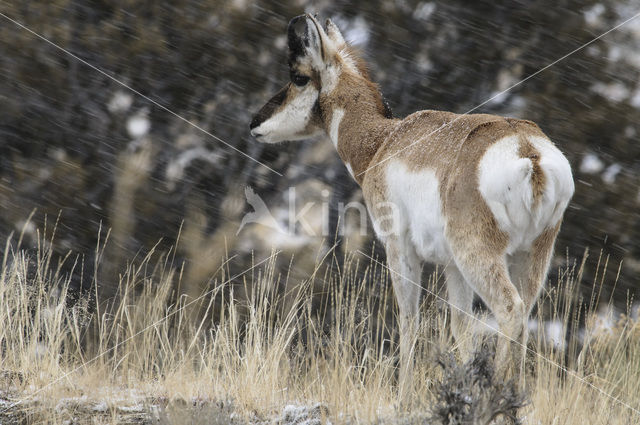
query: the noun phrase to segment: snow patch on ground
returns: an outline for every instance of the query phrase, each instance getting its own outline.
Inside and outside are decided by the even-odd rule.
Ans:
[[[126,125],[127,131],[130,137],[134,139],[140,138],[148,133],[150,129],[151,125],[150,121],[148,118],[148,109],[143,109],[128,119]]]
[[[280,417],[276,422],[285,425],[331,425],[331,422],[327,419],[329,412],[325,404],[318,403],[313,405],[286,405],[283,409]]]
[[[629,102],[634,108],[636,108],[640,109],[640,86],[633,94],[630,99]]]
[[[591,86],[591,90],[600,95],[606,98],[610,101],[616,103],[622,102],[630,97],[631,93],[628,87],[623,84],[619,82],[615,82],[607,83],[597,82]]]
[[[597,3],[582,12],[586,23],[590,26],[598,26],[604,23],[603,19],[603,15],[606,10],[605,6],[601,3]]]
[[[136,404],[128,405],[117,406],[116,409],[118,412],[125,413],[140,413],[144,411],[144,406],[141,402]]]
[[[129,110],[133,102],[133,97],[128,93],[120,90],[115,92],[113,96],[107,105],[108,110],[112,113],[120,113],[125,112]]]
[[[419,20],[427,21],[436,10],[436,4],[433,2],[420,2],[413,12],[413,18]]]
[[[591,317],[587,318],[587,326],[579,330],[579,336],[583,343],[584,344],[589,344],[594,338],[603,337],[610,337],[615,335],[615,329],[617,320],[621,317],[621,313],[614,308],[609,306],[601,308],[600,310]],[[633,317],[633,309],[632,311],[632,319]]]
[[[186,168],[195,160],[200,160],[208,163],[212,165],[218,165],[222,159],[222,155],[216,152],[200,147],[194,147],[196,148],[189,149],[181,153],[173,160],[168,163],[165,173],[166,183],[170,190],[173,190],[178,180],[182,179]]]
[[[562,322],[558,320],[546,321],[544,326],[545,332],[545,338],[557,349],[563,350],[565,347],[565,334],[564,327]]]
[[[595,174],[601,172],[604,168],[604,164],[602,160],[595,154],[591,153],[587,153],[583,158],[579,168],[580,172],[586,174]]]
[[[116,397],[90,398],[86,395],[75,397],[66,397],[59,399],[55,407],[56,412],[62,412],[66,410],[76,410],[80,409],[85,411],[92,412],[106,413],[111,409],[119,413],[129,414],[136,413],[141,413],[145,412],[145,407],[143,402],[138,395],[132,394],[133,398],[128,398],[121,396]]]
[[[614,163],[608,167],[602,175],[602,178],[605,183],[610,185],[614,184],[617,176],[622,170],[622,166],[618,163]]]

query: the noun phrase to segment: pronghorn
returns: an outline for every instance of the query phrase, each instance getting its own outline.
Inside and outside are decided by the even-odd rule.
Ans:
[[[418,322],[422,262],[427,261],[444,266],[451,316],[452,333],[463,353],[471,351],[469,339],[463,337],[465,329],[471,328],[473,293],[478,294],[494,315],[500,329],[495,362],[502,368],[509,363],[510,342],[515,342],[513,355],[523,355],[527,339],[526,322],[545,280],[563,214],[574,192],[574,185],[570,165],[563,155],[534,122],[485,114],[464,115],[432,110],[416,112],[403,119],[394,119],[376,84],[371,81],[364,62],[346,43],[338,28],[328,19],[324,29],[312,15],[293,17],[288,26],[290,81],[254,116],[250,126],[252,135],[262,142],[271,143],[328,135],[351,174],[361,187],[376,234],[384,244],[399,310],[401,363],[408,367]],[[388,223],[388,210],[390,205],[395,213],[393,223]]]

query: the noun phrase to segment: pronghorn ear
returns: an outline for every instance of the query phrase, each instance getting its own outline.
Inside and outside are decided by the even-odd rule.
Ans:
[[[338,27],[329,19],[327,19],[325,24],[327,36],[333,41],[338,48],[345,46],[346,42]]]

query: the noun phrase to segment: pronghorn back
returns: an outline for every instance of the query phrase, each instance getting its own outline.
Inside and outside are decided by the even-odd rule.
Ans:
[[[483,210],[477,203],[485,203],[491,216],[486,219],[496,221],[496,231],[507,233],[506,248],[507,254],[530,247],[533,240],[547,228],[557,224],[573,193],[573,182],[567,160],[534,122],[485,114],[460,115],[448,112],[427,110],[415,113],[400,121],[377,152],[363,182],[363,190],[378,202],[398,192],[397,184],[391,192],[388,185],[379,185],[379,181],[388,181],[388,173],[398,174],[398,168],[404,168],[415,175],[427,171],[434,173],[442,215],[460,208],[459,202],[475,201],[477,214]],[[414,193],[410,193],[411,206],[416,206]],[[447,199],[448,194],[456,198]]]

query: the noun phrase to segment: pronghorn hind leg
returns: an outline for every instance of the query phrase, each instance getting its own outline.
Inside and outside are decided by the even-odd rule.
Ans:
[[[554,243],[559,230],[560,224],[545,230],[534,242],[530,250],[526,252],[520,252],[515,254],[510,262],[511,279],[516,286],[525,305],[525,311],[528,317],[532,310],[538,298],[540,292],[545,283],[553,251]]]
[[[528,319],[534,306],[545,283],[553,251],[554,243],[560,227],[560,222],[556,226],[548,228],[535,240],[529,251],[516,253],[512,258],[510,262],[510,267],[511,279],[516,286],[524,303],[525,311],[525,320],[529,320]],[[526,346],[528,338],[528,331],[525,330],[522,343]],[[526,356],[526,350],[523,350],[523,356],[522,360],[523,364]]]
[[[522,358],[523,340],[526,318],[524,304],[516,288],[509,278],[507,266],[504,256],[486,257],[469,252],[469,254],[456,257],[456,262],[465,279],[482,299],[495,316],[500,334],[497,341],[495,361],[496,369],[505,376],[511,366],[516,367],[516,374],[521,368],[518,360]]]
[[[397,237],[390,237],[386,244],[386,250],[387,260],[390,271],[395,297],[398,304],[399,312],[400,351],[399,396],[400,401],[406,400],[406,396],[411,386],[413,355],[419,322],[419,303],[421,291],[420,281],[422,268],[420,260],[412,247],[405,241]]]
[[[466,283],[462,274],[455,265],[448,265],[445,270],[448,299],[450,305],[451,329],[462,359],[465,362],[469,359],[474,347],[473,342],[473,330],[475,327],[473,312],[473,299],[474,293],[472,288]]]

